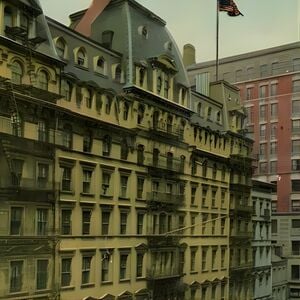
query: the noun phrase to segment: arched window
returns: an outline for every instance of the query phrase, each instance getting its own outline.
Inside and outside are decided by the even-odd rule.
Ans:
[[[212,112],[212,108],[210,107],[208,107],[207,118],[209,120],[211,120]]]
[[[66,45],[65,41],[61,38],[59,38],[56,43],[56,50],[59,57],[64,59],[66,54],[65,51],[66,53]]]
[[[172,170],[173,166],[173,153],[169,152],[167,154],[167,169]]]
[[[62,95],[64,96],[65,100],[70,101],[71,101],[72,93],[73,86],[72,85],[69,81],[64,80],[62,83]]]
[[[92,135],[90,131],[86,131],[83,137],[83,151],[86,152],[91,152],[92,148]]]
[[[137,153],[137,163],[139,164],[143,164],[144,162],[144,146],[140,144],[139,146],[138,144]]]
[[[172,133],[172,129],[173,117],[170,115],[168,115],[167,120],[167,131],[168,133]]]
[[[115,80],[119,82],[121,82],[121,78],[122,72],[121,67],[122,66],[118,65],[115,70]]]
[[[13,13],[11,8],[7,6],[4,9],[4,30],[6,29],[6,25],[8,27],[13,27]]]
[[[105,98],[105,112],[106,114],[110,114],[111,108],[112,100],[111,96],[107,95]]]
[[[201,117],[202,111],[202,104],[200,103],[198,103],[197,108],[197,112]]]
[[[103,139],[103,147],[102,152],[103,156],[110,156],[111,148],[111,137],[108,135],[106,135]]]
[[[161,91],[162,84],[162,80],[161,76],[158,76],[157,79],[157,93],[159,94]]]
[[[67,147],[68,149],[72,149],[72,138],[73,140],[72,126],[68,124],[66,124],[65,126],[64,124],[63,133],[63,146]]]
[[[215,179],[216,179],[217,175],[217,164],[213,164],[212,174],[212,178]]]
[[[140,68],[139,73],[139,84],[142,88],[144,84],[145,74],[145,68]]]
[[[219,124],[221,121],[221,113],[219,110],[217,113],[216,120]]]
[[[155,111],[153,114],[153,127],[155,130],[158,126],[159,120],[159,111]]]
[[[126,102],[124,102],[123,111],[123,119],[126,120],[128,119],[129,107],[128,103]]]
[[[127,160],[129,152],[128,143],[127,145],[127,140],[124,138],[121,142],[121,159],[126,160]]]
[[[22,67],[20,63],[16,61],[14,61],[11,67],[12,76],[11,79],[12,83],[16,84],[20,84],[22,83],[22,79],[23,73]]]
[[[80,49],[79,51],[78,49],[77,56],[77,61],[76,61],[79,66],[86,66],[86,54],[84,50],[85,49]]]
[[[103,57],[99,57],[101,58],[98,58],[96,65],[96,71],[102,74],[103,74],[107,73],[105,71],[105,65],[106,63],[104,58]]]
[[[85,94],[85,98],[86,106],[87,108],[91,108],[92,106],[92,92],[88,89],[86,89]]]
[[[138,110],[137,119],[137,123],[140,124],[142,123],[144,116],[144,111],[145,109],[143,105],[139,105]]]
[[[38,78],[38,86],[39,88],[44,90],[48,90],[48,83],[49,79],[48,78],[48,73],[47,75],[46,71],[41,70],[39,73]]]

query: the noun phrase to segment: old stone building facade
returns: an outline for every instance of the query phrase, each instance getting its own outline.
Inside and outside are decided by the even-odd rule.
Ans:
[[[251,244],[251,157],[252,140],[246,138],[242,130],[245,114],[240,104],[238,91],[234,86],[222,81],[210,85],[208,96],[192,91],[178,49],[163,20],[133,0],[115,0],[92,4],[91,9],[72,14],[70,28],[44,16],[38,1],[17,0],[7,1],[1,0],[0,5],[0,96],[1,171],[0,182],[0,299],[171,299],[250,299],[252,291],[251,272],[252,261]],[[229,282],[229,275],[235,279]]]

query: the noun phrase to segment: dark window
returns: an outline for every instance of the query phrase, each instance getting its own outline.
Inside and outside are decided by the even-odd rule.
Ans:
[[[91,193],[91,187],[92,175],[92,171],[90,170],[83,170],[82,187],[82,192],[87,194]]]
[[[145,110],[144,106],[140,105],[139,105],[138,109],[137,122],[139,124],[141,124],[143,120],[144,116],[144,112]]]
[[[129,104],[125,102],[123,108],[123,118],[124,120],[128,120],[129,108]]]
[[[23,208],[21,207],[11,207],[11,211],[10,230],[10,234],[13,235],[20,235],[22,230],[23,212]]]
[[[106,47],[110,49],[112,46],[113,39],[114,33],[113,31],[107,30],[102,33],[102,44]]]
[[[127,160],[129,152],[129,148],[127,142],[126,138],[125,140],[124,138],[121,142],[121,159],[126,160]]]
[[[128,213],[126,212],[121,212],[120,215],[120,234],[126,234],[127,222]]]
[[[92,257],[90,256],[85,256],[83,257],[82,258],[82,284],[86,284],[90,282],[90,278],[91,264]]]
[[[299,256],[300,254],[300,241],[292,241],[292,254],[295,255]]]
[[[299,280],[300,278],[300,265],[292,265],[291,268],[291,274],[292,280]]]
[[[110,186],[110,182],[111,174],[106,172],[103,172],[102,175],[102,195],[107,195],[108,193],[109,188]]]
[[[127,277],[126,271],[127,267],[127,264],[128,254],[121,254],[120,257],[120,280],[128,278]]]
[[[102,252],[102,258],[101,263],[102,261],[101,272],[101,281],[103,282],[107,282],[109,279],[109,273],[110,255],[111,255],[109,251],[108,250],[104,252]]]
[[[11,261],[10,264],[10,292],[14,293],[15,292],[19,292],[22,290],[23,276],[23,261]]]
[[[144,146],[142,145],[138,145],[137,152],[137,163],[139,164],[143,164],[144,162]]]
[[[136,271],[136,277],[142,277],[143,275],[143,260],[144,254],[142,253],[137,253]]]
[[[73,143],[72,138],[73,134],[72,133],[72,129],[71,125],[66,124],[63,129],[63,146],[68,147],[66,148],[72,149],[72,141]]]
[[[62,191],[71,191],[71,173],[72,169],[69,167],[62,167]]]
[[[137,216],[137,234],[143,234],[143,227],[144,217],[144,213],[138,213]]]
[[[48,214],[48,209],[37,209],[36,214],[37,214],[36,219],[37,217],[37,235],[46,235],[47,233]]]
[[[48,260],[37,260],[37,264],[36,281],[36,286],[37,290],[45,289],[47,288],[48,274]]]
[[[115,70],[115,80],[119,82],[121,82],[122,71],[120,65],[118,65]]]
[[[86,210],[84,209],[82,212],[82,233],[83,235],[87,235],[90,234],[90,227],[91,215],[92,211],[90,209]]]
[[[85,66],[86,62],[86,55],[84,50],[82,49],[80,49],[77,54],[77,64],[80,66]]]
[[[60,58],[64,58],[65,56],[65,51],[66,45],[63,39],[61,38],[59,39],[58,39],[55,46],[56,46],[56,51],[58,55]]]
[[[4,29],[6,29],[6,25],[8,27],[12,27],[13,25],[13,13],[11,8],[6,6],[4,9]]]
[[[292,180],[292,191],[295,192],[300,192],[300,180]]]
[[[62,209],[61,212],[61,234],[64,235],[70,235],[72,233],[71,226],[71,220],[72,210],[70,209]]]
[[[137,197],[138,199],[142,199],[143,197],[144,182],[144,178],[142,177],[138,177],[137,180]]]
[[[71,267],[72,259],[70,258],[62,258],[61,263],[61,286],[70,286],[71,280]]]
[[[300,219],[292,219],[292,228],[300,228]]]
[[[109,226],[110,216],[110,212],[108,211],[102,211],[102,232],[101,230],[102,235],[108,235],[109,233]]]
[[[111,147],[111,137],[107,135],[103,138],[103,151],[102,149],[103,153],[102,152],[103,156],[108,156],[110,155]]]
[[[88,131],[84,134],[83,139],[83,151],[86,152],[91,152],[92,148],[92,136],[91,132]]]

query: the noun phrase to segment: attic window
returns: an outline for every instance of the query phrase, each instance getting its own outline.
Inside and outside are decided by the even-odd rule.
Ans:
[[[112,44],[114,33],[113,31],[107,30],[102,33],[102,42],[103,46],[109,48],[109,50],[112,46]]]

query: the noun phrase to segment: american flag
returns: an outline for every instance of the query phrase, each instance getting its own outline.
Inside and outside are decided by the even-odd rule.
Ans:
[[[219,11],[226,11],[228,15],[233,17],[236,16],[243,15],[239,10],[233,0],[218,0],[218,7]]]

